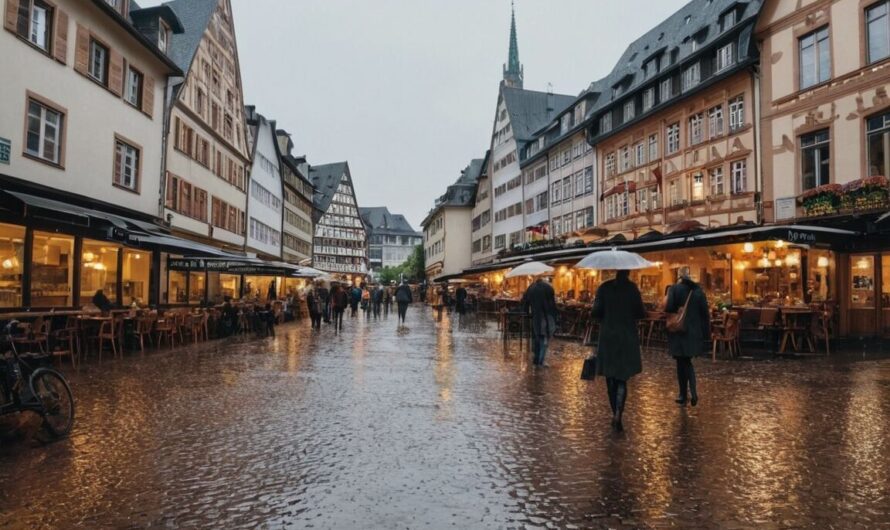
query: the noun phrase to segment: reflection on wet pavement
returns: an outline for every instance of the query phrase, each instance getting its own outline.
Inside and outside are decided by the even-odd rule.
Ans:
[[[325,328],[319,334],[300,324],[280,328],[277,339],[221,341],[91,366],[70,376],[78,405],[78,422],[71,438],[45,446],[26,440],[0,446],[0,528],[155,528],[159,527],[472,528],[482,527],[621,528],[876,528],[890,523],[890,361],[825,360],[697,363],[702,401],[697,408],[679,409],[674,403],[674,366],[663,353],[651,352],[644,357],[644,374],[630,382],[624,434],[612,434],[603,381],[583,382],[578,377],[585,350],[576,344],[555,342],[547,369],[535,371],[515,343],[505,349],[492,323],[481,333],[453,330],[448,316],[436,324],[430,311],[409,310],[408,331],[397,333],[395,318],[381,321],[347,320],[342,335]]]

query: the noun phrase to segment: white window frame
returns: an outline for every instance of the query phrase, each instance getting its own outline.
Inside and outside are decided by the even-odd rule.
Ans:
[[[673,97],[673,80],[670,78],[663,80],[660,84],[660,103],[663,103],[669,100]]]
[[[710,193],[712,197],[718,197],[725,194],[725,181],[723,167],[721,166],[717,166],[710,169],[709,173]]]
[[[826,25],[798,38],[799,82],[799,89],[802,90],[816,86],[826,82],[831,79],[832,75],[831,70],[831,43],[829,27]],[[807,53],[813,53],[813,71],[809,73],[813,76],[809,83],[805,76],[807,73],[804,67],[804,55]],[[822,42],[827,42],[826,47],[827,59],[827,71],[822,71],[821,67],[823,60],[821,46]]]
[[[731,132],[739,130],[744,126],[745,120],[744,95],[740,95],[730,100],[729,105],[730,122],[729,127]]]
[[[742,159],[731,162],[730,167],[731,182],[733,194],[740,194],[748,192],[747,183],[747,160]]]
[[[735,61],[734,46],[732,42],[718,49],[717,55],[716,72],[719,73],[729,68],[734,65]]]
[[[867,60],[870,65],[890,57],[890,0],[883,0],[867,6],[865,16],[866,46]],[[880,56],[873,56],[871,43],[873,38],[871,28],[873,23],[883,24],[885,36],[884,49],[884,55]],[[872,18],[874,11],[883,8],[883,13]]]
[[[62,112],[47,106],[36,100],[28,98],[28,109],[25,145],[25,152],[30,155],[54,164],[60,164],[61,160],[63,136],[63,128],[65,116]],[[37,134],[38,147],[36,151],[28,147],[28,139],[33,134]],[[51,156],[46,156],[47,145],[51,146]],[[31,126],[36,123],[37,127],[35,132]],[[51,122],[50,117],[54,117],[55,123]]]
[[[668,126],[666,130],[666,154],[671,155],[676,154],[680,149],[680,123],[675,123]]]
[[[704,141],[704,117],[702,111],[691,116],[688,121],[689,133],[689,145],[692,146],[700,144]]]
[[[654,87],[650,87],[643,92],[642,99],[642,111],[646,112],[650,110],[654,107],[655,101],[655,91]]]
[[[700,63],[696,62],[685,69],[682,75],[682,88],[683,92],[690,90],[698,85],[701,80],[701,74]]]
[[[724,134],[725,121],[724,117],[723,104],[709,108],[708,115],[708,133],[709,139],[713,139]]]
[[[108,84],[109,56],[109,49],[103,44],[91,38],[89,48],[89,59],[88,72],[90,76],[98,82],[104,85]],[[97,66],[100,70],[96,71]]]
[[[120,167],[120,175],[115,177],[115,184],[135,192],[139,190],[139,164],[140,150],[120,139],[116,139],[115,144],[115,167]]]
[[[28,29],[27,39],[33,44],[48,53],[50,49],[52,38],[51,32],[53,9],[43,3],[36,0],[32,4]]]
[[[648,144],[649,148],[649,161],[651,162],[657,160],[659,157],[658,138],[658,134],[653,134],[649,136]]]
[[[635,102],[632,100],[625,102],[623,109],[623,123],[626,123],[634,119],[635,115]]]
[[[125,96],[125,100],[133,106],[139,108],[141,105],[141,99],[145,78],[143,74],[128,64],[127,69],[127,75]]]
[[[604,114],[600,119],[600,133],[602,134],[610,132],[612,129],[612,116],[611,112]]]

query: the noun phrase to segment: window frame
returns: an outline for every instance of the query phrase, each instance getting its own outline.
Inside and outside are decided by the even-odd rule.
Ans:
[[[114,151],[112,171],[112,186],[137,194],[141,194],[143,147],[118,134],[114,134]],[[134,186],[128,186],[123,183],[123,175],[124,167],[122,159],[120,166],[118,165],[119,149],[120,145],[135,151],[135,164],[133,178],[134,182]],[[120,174],[118,174],[118,167],[120,167]]]
[[[827,24],[801,35],[797,39],[797,60],[798,72],[797,81],[799,90],[808,90],[828,82],[832,80],[833,64],[833,55],[831,51],[831,36],[830,25]],[[804,62],[804,52],[811,47],[804,47],[804,41],[811,37],[813,41],[812,47],[814,55],[813,66],[814,64],[814,77],[813,82],[806,84],[804,79],[805,71],[803,66]],[[823,41],[827,41],[828,65],[828,70],[823,80],[820,65],[821,65],[820,44]],[[820,40],[820,34],[824,32],[824,38]]]
[[[22,156],[64,170],[65,161],[67,134],[67,109],[41,96],[30,91],[26,91],[26,98],[24,112],[24,121],[22,149]],[[35,153],[28,151],[28,141],[30,114],[30,107],[32,102],[59,115],[60,121],[57,125],[56,146],[57,153],[56,160],[47,159],[40,152]],[[40,151],[45,145],[45,129],[43,117],[46,113],[41,113],[41,122],[39,136]]]
[[[126,103],[140,111],[143,110],[144,105],[143,98],[143,94],[145,87],[145,75],[131,64],[127,63],[125,70],[125,84],[123,98]],[[132,89],[131,82],[131,77],[134,73],[138,81],[135,94],[136,98],[136,102],[131,101],[130,98]]]
[[[829,128],[825,128],[803,134],[798,137],[798,143],[800,167],[800,171],[798,176],[801,190],[805,191],[816,188],[823,185],[831,183],[832,174],[831,165],[832,160],[831,143],[831,132]],[[813,161],[815,170],[814,177],[814,185],[811,187],[807,187],[804,181],[804,176],[805,158],[810,151],[814,152],[817,156],[824,147],[828,149],[827,169],[828,173],[827,177],[822,176],[820,170],[826,162],[819,156]],[[805,145],[805,140],[812,138],[812,142]],[[824,134],[824,139],[819,138]]]
[[[107,88],[109,87],[111,48],[97,39],[91,34],[89,37],[88,63],[87,74],[90,79]],[[97,77],[94,72],[95,60],[94,51],[101,49],[104,54],[102,62],[102,78]]]

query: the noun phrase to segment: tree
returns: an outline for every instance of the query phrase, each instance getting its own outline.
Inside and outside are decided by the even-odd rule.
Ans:
[[[381,283],[389,283],[393,281],[398,282],[404,279],[415,281],[420,281],[425,279],[425,258],[422,245],[418,245],[414,249],[413,253],[405,262],[398,266],[394,267],[385,267],[380,270],[377,275],[378,279]]]

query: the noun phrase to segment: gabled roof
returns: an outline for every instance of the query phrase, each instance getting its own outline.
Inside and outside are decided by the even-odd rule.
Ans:
[[[553,119],[576,100],[576,96],[553,94],[510,87],[505,85],[502,91],[514,137],[518,142],[530,140],[534,137],[534,133]]]
[[[219,0],[173,0],[162,4],[171,8],[184,27],[184,32],[172,35],[169,51],[170,56],[183,72],[188,72],[194,57],[215,10],[219,4]]]
[[[419,235],[411,226],[403,215],[390,213],[387,207],[363,207],[358,209],[361,217],[366,226],[370,228],[373,234],[402,235],[410,235],[414,236]]]
[[[316,208],[322,212],[326,212],[330,205],[341,181],[344,173],[348,173],[348,163],[344,161],[336,163],[315,166],[311,166],[310,171],[310,179],[315,189],[315,196],[314,201]]]

